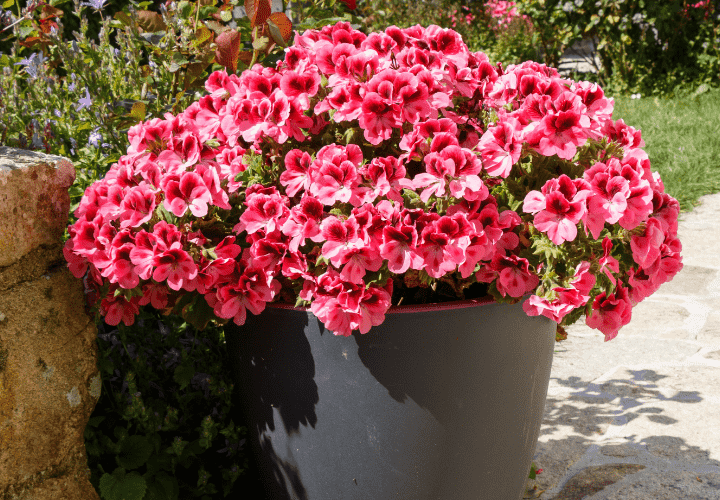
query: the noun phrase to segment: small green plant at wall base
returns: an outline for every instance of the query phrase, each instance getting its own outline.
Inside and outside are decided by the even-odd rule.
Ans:
[[[124,498],[129,500],[194,498],[211,499],[228,497],[234,484],[247,468],[247,459],[242,454],[246,431],[232,420],[230,412],[233,387],[226,379],[227,355],[220,330],[207,329],[200,338],[191,327],[176,320],[148,311],[132,329],[120,325],[116,328],[100,325],[98,339],[101,354],[99,362],[103,383],[101,398],[84,432],[92,482],[103,499]]]

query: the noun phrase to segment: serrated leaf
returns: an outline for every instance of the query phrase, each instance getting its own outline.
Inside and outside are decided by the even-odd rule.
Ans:
[[[169,500],[177,500],[179,493],[179,488],[178,481],[173,477],[165,473],[158,473],[155,477],[156,481],[161,485],[168,496]]]
[[[107,417],[104,416],[100,416],[96,417],[93,417],[88,420],[88,422],[87,426],[96,427]]]
[[[142,500],[167,500],[167,497],[161,487],[155,482],[151,479],[146,479],[147,486],[147,490]]]
[[[195,374],[195,369],[191,366],[182,364],[174,370],[174,374],[173,378],[175,382],[179,384],[181,390],[186,388],[189,384]]]
[[[112,475],[105,473],[100,480],[100,491],[103,499],[112,500],[142,500],[147,488],[145,479],[136,472],[125,474],[124,470],[120,468],[115,470]]]
[[[163,472],[159,472],[151,477],[147,474],[145,475],[148,487],[147,493],[143,500],[178,500],[179,494],[179,488],[177,480]],[[168,457],[168,465],[170,462],[170,457]],[[168,469],[171,467],[169,464]]]
[[[155,12],[143,10],[138,12],[138,24],[145,32],[153,33],[166,30],[167,28],[163,20],[161,15]]]
[[[84,121],[75,127],[75,131],[80,131],[92,129],[92,124],[86,121]]]
[[[251,23],[251,28],[261,25],[271,16],[271,5],[270,0],[245,0],[244,4],[247,16]]]
[[[122,441],[120,454],[116,458],[118,465],[128,470],[136,469],[145,464],[152,453],[152,448],[144,436],[137,435],[133,435]]]

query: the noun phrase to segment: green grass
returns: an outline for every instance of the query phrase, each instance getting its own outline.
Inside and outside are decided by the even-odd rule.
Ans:
[[[628,96],[615,96],[615,105],[613,116],[615,120],[622,118],[626,124],[641,130],[645,144],[644,149],[648,154],[653,172],[658,171],[665,186],[665,191],[679,201],[682,212],[691,211],[698,203],[698,198],[704,195],[720,192],[720,89],[711,89],[694,97],[690,95],[671,98],[643,97],[635,100]]]

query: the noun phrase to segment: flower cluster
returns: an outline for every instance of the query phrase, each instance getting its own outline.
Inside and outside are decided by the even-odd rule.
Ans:
[[[611,339],[630,320],[631,308],[682,269],[677,228],[678,202],[667,194],[657,173],[652,174],[639,132],[612,117],[613,103],[596,84],[560,79],[556,70],[533,62],[507,67],[493,66],[483,52],[471,53],[456,32],[436,26],[389,29],[366,35],[342,23],[298,35],[275,68],[256,65],[238,76],[218,70],[205,82],[208,93],[182,113],[138,124],[129,130],[130,147],[103,179],[86,189],[64,251],[73,274],[84,278],[108,324],[132,323],[141,305],[149,304],[203,325],[210,321],[244,323],[248,311],[259,315],[270,301],[307,306],[334,334],[364,333],[383,322],[385,313],[417,289],[450,289],[458,299],[479,287],[500,302],[517,302],[530,295],[523,307],[528,315],[544,315],[567,326],[586,313],[586,323]]]
[[[517,10],[515,2],[502,0],[491,0],[486,2],[486,6],[489,10],[491,16],[497,20],[497,24],[496,29],[500,29],[506,26],[516,17],[520,17],[523,19],[528,20],[527,15],[521,15]]]
[[[451,22],[451,27],[456,28],[458,20],[462,20],[462,23],[469,25],[475,20],[475,16],[464,8],[461,8],[461,15],[462,16],[458,17],[458,10],[454,9],[450,14],[449,18]]]

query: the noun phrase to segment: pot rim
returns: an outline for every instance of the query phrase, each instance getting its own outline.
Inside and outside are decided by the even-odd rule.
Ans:
[[[450,310],[494,304],[499,304],[491,295],[477,299],[470,299],[436,303],[432,303],[409,305],[391,306],[385,314],[411,313]],[[266,307],[279,309],[290,310],[305,312],[311,312],[311,307],[296,307],[291,304],[281,303],[267,303]],[[529,293],[521,297],[521,301],[533,294]]]

